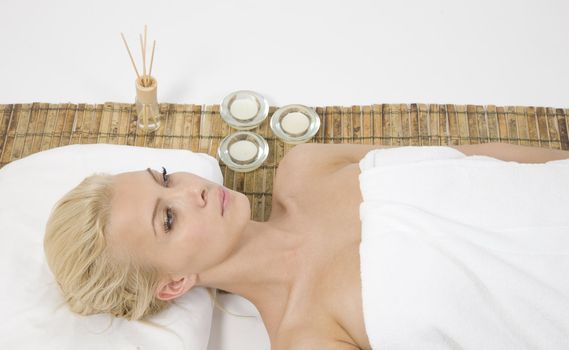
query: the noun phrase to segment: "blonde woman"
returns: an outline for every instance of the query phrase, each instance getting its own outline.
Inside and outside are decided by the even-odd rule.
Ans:
[[[271,216],[265,223],[251,220],[250,204],[246,196],[189,173],[168,173],[166,169],[147,169],[110,176],[95,175],[86,179],[57,203],[48,222],[44,245],[48,262],[71,309],[80,314],[108,313],[129,319],[142,319],[167,307],[168,303],[195,287],[219,289],[242,296],[252,302],[259,311],[269,336],[272,349],[371,349],[363,320],[359,257],[360,223],[358,209],[362,200],[358,180],[358,163],[367,152],[384,146],[340,144],[303,144],[295,147],[281,160],[273,186]],[[538,163],[569,158],[569,151],[564,151],[496,143],[452,147],[467,155],[484,155],[498,159],[523,163]]]

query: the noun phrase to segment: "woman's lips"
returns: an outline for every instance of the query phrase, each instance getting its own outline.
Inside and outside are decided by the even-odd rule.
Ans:
[[[220,206],[221,214],[223,217],[223,207],[224,197],[225,195],[222,187],[220,187],[218,193],[219,200]]]
[[[220,199],[221,215],[223,216],[226,206],[227,208],[227,204],[229,201],[229,197],[230,195],[228,191],[227,191],[222,187],[220,187],[219,197]]]

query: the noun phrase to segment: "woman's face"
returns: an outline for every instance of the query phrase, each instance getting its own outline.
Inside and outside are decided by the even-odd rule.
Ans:
[[[115,181],[114,185],[115,193],[111,202],[111,212],[109,226],[109,244],[118,248],[117,252],[127,250],[146,263],[160,268],[162,272],[176,274],[200,273],[220,263],[231,253],[239,239],[240,234],[250,218],[250,205],[248,199],[244,194],[230,190],[196,175],[191,173],[181,172],[166,175],[166,184],[162,172],[151,169],[114,175]],[[220,190],[225,189],[225,198],[229,200],[222,214],[222,203],[220,199]]]

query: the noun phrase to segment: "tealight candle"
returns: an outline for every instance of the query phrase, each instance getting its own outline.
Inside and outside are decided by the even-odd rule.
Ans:
[[[257,146],[252,142],[248,140],[241,140],[232,144],[229,149],[229,152],[232,158],[238,161],[243,162],[247,162],[251,160],[256,156],[257,152]]]
[[[233,116],[237,119],[241,120],[245,120],[253,118],[258,112],[258,108],[257,103],[253,100],[249,98],[240,98],[242,99],[237,99],[232,102],[230,107],[230,111]]]
[[[287,114],[282,118],[281,123],[282,129],[288,133],[293,135],[297,135],[301,134],[305,132],[309,126],[309,121],[308,117],[304,114],[300,112],[292,112]]]

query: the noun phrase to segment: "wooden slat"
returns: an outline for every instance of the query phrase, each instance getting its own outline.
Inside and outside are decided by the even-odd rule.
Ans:
[[[563,109],[564,114],[565,118],[565,129],[568,130],[568,135],[569,133],[569,109]],[[567,142],[568,146],[567,144],[568,149],[567,147],[568,151],[569,149],[569,140]],[[569,138],[569,134],[568,137]]]
[[[393,146],[393,122],[392,117],[391,110],[388,104],[380,104],[380,116],[381,122],[379,125],[380,127],[378,135],[382,138],[383,145],[388,145]]]
[[[69,144],[71,137],[72,130],[73,126],[73,122],[75,115],[76,110],[78,105],[68,103],[62,116],[62,122],[60,136],[58,144],[58,147],[64,146]]]
[[[531,107],[528,107],[526,113],[527,113],[528,123],[528,133],[530,140],[530,145],[534,147],[538,147],[540,146],[538,129],[538,123],[536,114],[535,109],[533,106],[529,106]]]
[[[90,118],[92,114],[90,109],[87,104],[78,104],[77,113],[74,122],[74,132],[70,140],[70,144],[82,144],[82,139],[87,137]]]
[[[401,114],[400,110],[399,105],[393,104],[395,105],[389,105],[390,117],[391,126],[392,126],[390,135],[391,145],[396,146],[404,146],[401,137],[403,137],[402,120]]]
[[[55,104],[47,103],[34,106],[32,108],[47,108],[47,113],[43,119],[38,130],[41,134],[40,138],[40,143],[38,151],[43,151],[47,150],[51,148],[51,143],[52,133],[55,127],[55,122],[59,114],[60,106]]]
[[[560,139],[560,133],[559,126],[555,109],[547,106],[546,111],[546,118],[548,123],[548,127],[550,142],[550,148],[559,149],[561,148]]]
[[[466,106],[467,118],[468,128],[469,136],[468,134],[469,140],[468,144],[469,143],[474,144],[479,144],[480,142],[479,131],[477,119],[476,114],[476,106],[474,105],[468,105]]]
[[[502,142],[509,142],[510,140],[508,130],[508,126],[505,113],[504,107],[500,106],[496,108],[497,116],[498,120],[499,134],[501,141]]]
[[[126,104],[120,104],[120,110],[118,114],[118,119],[113,126],[117,136],[114,143],[121,145],[126,145],[128,136],[129,129],[129,125],[130,105]]]
[[[13,134],[17,125],[17,118],[18,112],[21,108],[21,105],[13,105],[10,111],[10,116],[5,118],[3,126],[4,138],[2,145],[2,149],[0,149],[0,164],[2,165],[12,161],[11,152],[14,137]],[[10,138],[10,133],[12,135]]]
[[[200,138],[198,152],[208,153],[210,147],[211,139],[210,139],[212,132],[212,114],[213,106],[206,106],[206,113],[202,115],[200,123],[200,128],[199,132]]]
[[[383,114],[383,105],[376,104],[372,106],[372,144],[383,145],[389,145],[391,140],[384,138],[384,131],[385,117]]]
[[[363,142],[362,125],[363,121],[363,117],[361,111],[361,107],[359,106],[351,106],[352,122],[353,126],[352,131],[352,143],[358,144],[362,144]]]
[[[206,112],[205,106],[196,106],[200,108],[195,109],[192,117],[191,124],[191,130],[190,134],[192,138],[191,143],[191,150],[195,152],[199,152],[200,139],[201,135],[200,133],[200,129],[202,117]]]
[[[399,104],[398,108],[395,109],[397,109],[400,116],[400,121],[401,129],[400,127],[401,133],[401,137],[403,137],[401,144],[407,146],[410,144],[410,139],[411,135],[410,130],[411,129],[409,116],[409,112],[408,108],[406,104]]]
[[[440,129],[440,125],[439,121],[440,115],[439,116],[440,109],[438,104],[430,104],[429,107],[429,127],[430,131],[431,139],[430,145],[441,145],[441,135],[442,131]]]
[[[449,136],[450,136],[448,132],[449,129],[448,124],[448,118],[446,109],[446,105],[440,104],[439,105],[438,127],[440,134],[440,139],[439,141],[440,145],[448,145],[449,143]]]
[[[543,107],[537,107],[536,109],[536,113],[538,121],[538,130],[540,143],[540,147],[543,147],[550,148],[550,144],[548,128],[547,121],[545,117],[545,108]]]
[[[373,144],[372,135],[373,131],[372,129],[373,125],[372,120],[372,110],[370,106],[363,106],[362,111],[363,130],[362,132],[364,140],[363,144],[369,144],[367,145]]]
[[[459,129],[458,114],[456,111],[455,106],[451,104],[447,104],[446,107],[448,117],[449,127],[449,134],[450,140],[449,145],[453,145],[455,146],[460,144],[460,141],[458,137],[459,133]]]
[[[557,120],[559,132],[560,145],[562,150],[569,150],[569,139],[568,134],[567,117],[564,110],[558,107],[555,111],[557,115]]]
[[[170,142],[170,148],[177,149],[182,149],[182,138],[181,138],[183,131],[183,120],[184,112],[188,105],[175,105],[173,113],[170,118],[173,118],[173,134],[174,136]]]
[[[353,143],[353,122],[352,117],[351,108],[347,107],[341,107],[340,110],[341,134],[341,140],[338,142],[345,143]]]
[[[341,143],[342,129],[341,110],[339,106],[331,106],[333,107],[329,110],[332,114],[332,133],[333,143]]]
[[[506,106],[505,110],[505,114],[508,131],[508,140],[510,140],[510,143],[517,144],[519,144],[519,137],[517,124],[517,120],[515,114],[515,108],[512,106]]]
[[[489,142],[498,142],[500,139],[499,131],[498,118],[496,108],[496,106],[492,105],[488,105],[486,109],[488,132]]]
[[[419,122],[417,104],[414,103],[409,106],[410,135],[410,140],[409,145],[416,146],[420,146]]]
[[[528,118],[527,111],[526,107],[515,106],[514,109],[516,113],[517,122],[518,130],[518,134],[520,138],[520,145],[531,146],[530,140]]]
[[[30,119],[31,119],[32,109],[28,109],[24,110],[21,110],[18,116],[18,120],[17,127],[15,132],[12,153],[12,159],[18,159],[22,158],[23,154],[24,146]],[[34,106],[37,107],[37,104],[34,103]]]
[[[26,133],[25,141],[23,146],[22,157],[35,153],[39,151],[39,143],[35,143],[38,147],[34,148],[34,141],[37,139],[41,139],[41,135],[38,135],[40,129],[43,133],[43,128],[40,121],[40,116],[41,108],[32,108],[30,111],[31,114]]]
[[[486,143],[488,142],[489,130],[487,119],[486,112],[483,106],[476,106],[476,118],[477,122],[478,132],[480,143]]]
[[[428,107],[426,104],[419,104],[418,107],[419,129],[420,141],[420,145],[430,145],[430,137],[429,139],[430,134],[429,132],[430,128],[429,124]]]

